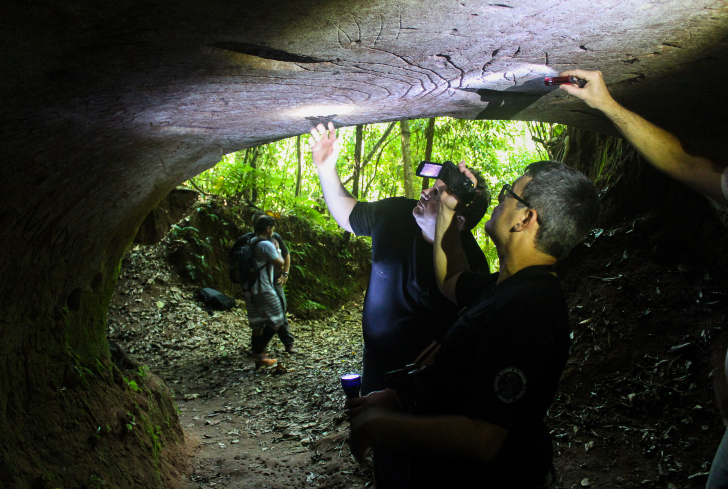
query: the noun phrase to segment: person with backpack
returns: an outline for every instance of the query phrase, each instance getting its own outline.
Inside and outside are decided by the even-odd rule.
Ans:
[[[278,233],[274,232],[272,238],[277,244],[281,252],[281,256],[284,260],[284,265],[282,270],[274,270],[274,288],[279,297],[282,302],[284,313],[287,313],[287,303],[285,293],[283,288],[289,277],[289,272],[291,264],[291,257],[288,249],[284,241]],[[256,236],[254,231],[240,236],[237,240],[231,251],[233,253],[252,240]],[[253,214],[253,227],[260,217],[268,215],[264,212],[258,211]],[[286,345],[286,351],[290,354],[294,354],[299,352]],[[232,277],[233,283],[238,283]],[[289,329],[288,322],[285,330]]]
[[[242,258],[238,260],[240,267],[240,280],[247,308],[249,323],[252,330],[251,347],[256,367],[274,365],[277,361],[264,354],[269,342],[276,332],[287,350],[291,352],[294,339],[290,334],[282,302],[274,288],[274,270],[283,270],[285,263],[277,242],[272,240],[274,228],[276,224],[275,219],[264,214],[257,221],[254,228],[255,236],[242,250]]]

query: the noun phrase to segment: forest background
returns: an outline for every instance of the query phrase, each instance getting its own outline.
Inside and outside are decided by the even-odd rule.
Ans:
[[[564,149],[569,147],[557,137],[566,129],[563,125],[532,122],[504,121],[470,121],[443,117],[338,128],[337,134],[341,141],[341,152],[336,167],[346,188],[361,201],[373,201],[396,196],[418,198],[421,190],[430,186],[433,182],[415,176],[415,170],[420,161],[465,161],[467,165],[482,172],[490,189],[492,201],[484,220],[489,218],[502,184],[513,182],[530,162],[546,159],[564,160]],[[343,232],[328,213],[311,158],[308,136],[302,135],[224,155],[220,163],[183,184],[208,196],[225,199],[229,205],[246,205],[260,208],[275,216],[284,214],[304,219],[323,230]],[[472,230],[494,271],[499,268],[494,246],[480,225]]]

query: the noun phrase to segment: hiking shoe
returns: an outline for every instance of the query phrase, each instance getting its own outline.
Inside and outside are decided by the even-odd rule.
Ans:
[[[254,360],[256,368],[274,366],[278,360],[270,358],[263,354],[257,354],[252,356]]]
[[[286,346],[285,349],[286,353],[293,355],[299,353],[299,351],[294,349],[293,346]]]

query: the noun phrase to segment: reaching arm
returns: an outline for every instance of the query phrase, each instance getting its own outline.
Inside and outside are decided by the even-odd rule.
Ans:
[[[461,244],[458,222],[454,218],[459,200],[447,189],[440,196],[440,204],[436,224],[435,238],[433,244],[436,279],[440,290],[449,300],[456,303],[456,284],[462,272],[469,271],[468,261]],[[459,169],[475,182],[475,178],[469,170],[465,167],[464,163],[459,163]]]
[[[352,419],[350,443],[352,454],[359,460],[363,460],[369,447],[374,446],[386,446],[406,453],[429,456],[437,456],[442,455],[455,458],[473,458],[483,461],[491,461],[501,448],[509,433],[507,429],[482,420],[463,416],[417,416],[376,409],[369,409]]]
[[[570,70],[560,74],[564,76],[574,76],[588,81],[583,89],[575,85],[561,85],[562,89],[583,100],[588,105],[603,112],[624,136],[640,153],[649,163],[662,172],[704,194],[716,202],[728,204],[721,185],[723,166],[705,158],[688,154],[674,135],[658,127],[636,114],[624,108],[612,98],[603,80],[601,72],[592,72],[581,70]]]
[[[290,255],[290,253],[285,256],[284,260],[284,264],[282,270],[285,273],[289,273],[291,260]],[[286,283],[288,279],[288,275],[282,275],[278,278],[277,283],[282,286]]]
[[[326,128],[321,124],[311,130],[312,138],[310,142],[312,153],[312,158],[317,170],[321,186],[328,209],[338,224],[347,231],[352,232],[349,217],[357,199],[344,187],[336,170],[336,163],[339,152],[339,144],[333,123],[329,122],[328,127],[328,135]]]
[[[282,257],[278,256],[278,257],[270,261],[270,262],[274,267],[274,269],[278,271],[282,271],[284,266],[285,261]]]

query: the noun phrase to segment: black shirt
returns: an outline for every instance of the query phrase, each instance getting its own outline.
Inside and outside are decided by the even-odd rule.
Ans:
[[[485,463],[472,460],[412,458],[413,487],[436,487],[436,481],[450,485],[478,480],[488,488],[536,488],[543,481],[552,461],[551,441],[544,420],[547,410],[552,402],[569,353],[568,310],[557,278],[550,271],[552,267],[534,266],[522,270],[497,285],[498,274],[485,275],[465,273],[458,279],[456,294],[459,305],[469,304],[469,308],[450,330],[432,366],[423,372],[418,382],[416,413],[434,415],[462,415],[483,420],[510,430],[508,437],[493,462]]]
[[[363,311],[364,360],[362,394],[385,388],[385,373],[403,367],[412,362],[433,340],[442,338],[448,329],[456,320],[457,307],[441,294],[437,286],[434,271],[433,246],[425,241],[412,213],[417,201],[400,197],[370,203],[358,202],[350,213],[349,221],[355,234],[372,236],[372,268]],[[487,269],[487,261],[469,230],[460,234],[471,269]]]

